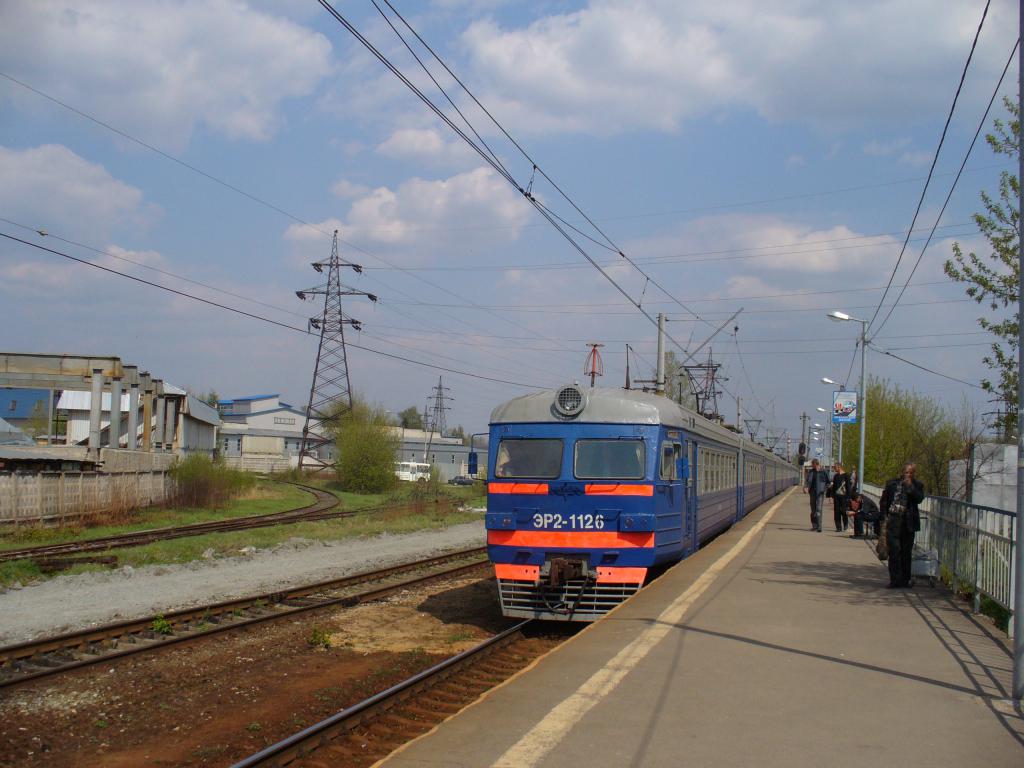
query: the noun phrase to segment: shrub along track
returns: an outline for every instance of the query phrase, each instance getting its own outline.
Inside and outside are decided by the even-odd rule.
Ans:
[[[342,711],[235,764],[233,768],[278,768],[282,766],[309,767],[330,765],[369,766],[467,706],[484,693],[512,676],[565,639],[565,633],[536,638],[538,621],[527,620],[386,690]]]
[[[0,551],[0,562],[23,559],[48,560],[89,552],[105,551],[110,549],[138,546],[160,541],[212,533],[226,532],[294,523],[349,517],[359,514],[387,511],[417,510],[422,507],[422,503],[414,503],[376,507],[350,511],[336,509],[339,501],[334,495],[314,487],[294,484],[314,495],[317,501],[309,505],[280,512],[157,529],[151,529],[101,538],[28,548]]]
[[[113,624],[0,648],[0,688],[132,654],[163,648],[193,639],[332,606],[344,607],[379,599],[409,587],[475,570],[487,565],[485,547],[459,551],[383,569],[283,590]],[[373,582],[378,585],[365,590]]]

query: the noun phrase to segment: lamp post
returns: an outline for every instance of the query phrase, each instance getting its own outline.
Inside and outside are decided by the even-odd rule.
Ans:
[[[832,452],[830,440],[830,434],[824,432],[823,449],[828,459],[830,467],[831,466]],[[820,436],[823,434],[824,428],[820,423],[815,422],[814,426]],[[824,454],[822,458],[825,458]]]
[[[827,316],[832,320],[838,322],[857,322],[861,324],[860,344],[861,348],[861,361],[860,388],[858,408],[860,412],[860,426],[858,476],[859,487],[863,489],[866,479],[864,473],[866,422],[867,413],[866,402],[866,349],[868,341],[866,336],[868,321],[856,318],[839,311],[831,311]]]
[[[843,423],[839,423],[838,428],[839,442],[838,455],[838,460],[840,464],[844,464],[843,457]],[[828,385],[839,387],[840,391],[846,391],[846,383],[841,384],[828,377],[822,377],[821,382]],[[830,420],[834,418],[834,413],[830,416]]]

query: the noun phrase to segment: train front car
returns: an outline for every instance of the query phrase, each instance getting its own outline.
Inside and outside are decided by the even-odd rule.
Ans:
[[[651,566],[681,558],[685,543],[685,470],[679,428],[670,426],[679,420],[679,409],[667,399],[633,391],[584,389],[574,385],[520,397],[496,408],[491,417],[489,448],[487,534],[489,556],[495,567],[503,613],[508,616],[581,621],[594,621],[639,590]]]

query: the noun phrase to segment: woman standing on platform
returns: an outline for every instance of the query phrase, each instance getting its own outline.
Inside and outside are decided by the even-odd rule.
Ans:
[[[846,473],[842,465],[837,463],[835,467],[835,471],[830,488],[834,504],[834,520],[837,532],[845,532],[849,527],[848,503],[853,493],[850,475]]]

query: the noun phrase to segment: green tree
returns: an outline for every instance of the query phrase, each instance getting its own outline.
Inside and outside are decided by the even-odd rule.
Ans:
[[[398,413],[398,418],[402,427],[408,429],[424,429],[422,414],[417,410],[416,406],[410,406]]]
[[[336,440],[338,455],[336,468],[339,482],[343,490],[360,493],[380,493],[393,489],[397,484],[394,466],[398,449],[398,438],[389,427],[388,414],[382,407],[370,405],[354,395],[351,410],[342,416],[337,425]]]
[[[949,462],[953,460],[965,458],[977,436],[973,431],[973,418],[968,420],[939,401],[893,384],[888,381],[872,377],[867,386],[869,415],[865,444],[865,476],[869,484],[880,485],[899,475],[902,465],[909,461],[918,464],[918,477],[924,484],[929,495],[948,495]],[[848,428],[844,436],[844,458],[847,470],[857,467],[859,459],[859,428]]]
[[[966,284],[966,294],[980,304],[986,304],[993,315],[978,318],[979,325],[997,337],[984,361],[994,375],[981,379],[981,387],[997,396],[1002,403],[1001,416],[991,425],[1000,430],[1004,439],[1010,439],[1014,433],[1017,419],[1017,375],[1019,314],[1016,310],[1020,277],[1018,250],[1018,209],[1019,179],[1005,169],[1000,176],[998,199],[982,190],[981,198],[985,213],[975,213],[973,219],[989,243],[992,252],[982,257],[974,253],[964,254],[958,242],[953,244],[953,258],[945,262],[944,271],[953,280]],[[1010,118],[1008,123],[998,117],[994,121],[994,132],[985,137],[994,153],[1016,160],[1018,156],[1019,104],[1005,97],[1004,103]]]
[[[215,408],[219,405],[219,396],[215,389],[210,389],[207,393],[200,398],[204,402],[211,406]]]

